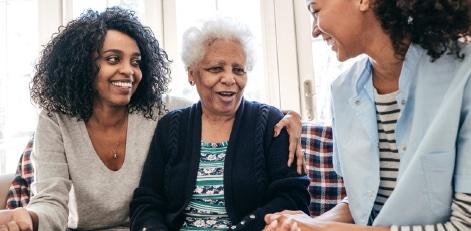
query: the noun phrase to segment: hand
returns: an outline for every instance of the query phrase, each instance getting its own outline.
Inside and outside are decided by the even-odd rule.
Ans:
[[[0,211],[0,231],[32,231],[33,229],[32,221],[31,217],[29,213],[26,209],[22,208],[17,208],[13,210],[6,210]]]
[[[304,158],[304,154],[301,147],[301,140],[300,140],[302,128],[301,121],[301,116],[297,112],[291,111],[282,111],[286,115],[274,126],[274,137],[278,136],[283,128],[286,127],[287,131],[289,135],[289,150],[288,167],[293,163],[294,157],[296,154],[296,160],[297,170],[298,174],[302,174],[305,170]]]
[[[284,211],[272,214],[267,214],[265,217],[266,226],[263,231],[291,231],[312,230],[312,231],[319,230],[324,230],[323,224],[321,223],[318,224],[314,219],[310,217],[302,211],[290,211],[286,210]]]

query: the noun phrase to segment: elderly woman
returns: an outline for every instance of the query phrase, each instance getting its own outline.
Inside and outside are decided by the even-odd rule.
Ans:
[[[247,71],[251,70],[253,64],[252,37],[246,26],[226,17],[207,21],[200,28],[194,27],[184,33],[183,60],[187,67],[189,83],[195,85],[200,97],[200,102],[188,108],[171,112],[162,118],[157,127],[144,168],[139,186],[135,191],[131,206],[131,230],[225,230],[229,229],[260,230],[264,225],[263,218],[265,214],[286,209],[297,209],[307,212],[309,197],[307,190],[308,178],[297,174],[295,168],[290,168],[286,165],[288,149],[288,137],[284,129],[278,137],[274,138],[272,128],[283,116],[281,112],[273,107],[255,102],[250,102],[243,99],[243,92],[247,82]]]
[[[324,215],[311,219],[301,213],[287,212],[267,216],[268,230],[372,230],[425,230],[471,230],[471,47],[466,41],[470,33],[470,0],[307,0],[307,5],[314,18],[312,36],[320,36],[330,44],[341,62],[363,53],[368,55],[361,59],[349,70],[337,78],[332,87],[335,144],[334,165],[338,173],[343,176],[348,198]]]

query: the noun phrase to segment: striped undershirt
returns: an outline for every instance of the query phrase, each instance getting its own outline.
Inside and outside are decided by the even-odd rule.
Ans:
[[[371,215],[373,219],[377,216],[383,206],[395,188],[399,170],[400,158],[397,147],[395,137],[395,129],[400,113],[400,109],[396,100],[397,92],[380,95],[375,89],[375,101],[377,118],[379,141],[380,173],[380,185]],[[443,223],[405,226],[391,226],[391,231],[458,231],[471,230],[471,194],[465,193],[455,193],[452,201],[450,221]]]
[[[377,123],[378,130],[379,144],[380,172],[380,183],[379,188],[374,205],[372,213],[372,218],[374,219],[381,209],[384,204],[391,194],[396,185],[400,160],[395,138],[395,127],[400,114],[399,104],[396,101],[397,91],[392,93],[380,95],[375,89],[375,99]]]
[[[185,216],[185,221],[180,230],[228,230],[231,225],[225,206],[223,181],[224,163],[228,142],[227,141],[220,143],[213,143],[201,142],[201,156],[197,175],[196,186],[193,192],[193,195],[188,205],[184,210]]]

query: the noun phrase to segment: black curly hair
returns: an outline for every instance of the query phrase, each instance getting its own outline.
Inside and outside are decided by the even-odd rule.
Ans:
[[[97,94],[94,85],[94,81],[99,71],[96,61],[103,45],[106,32],[112,29],[127,34],[135,40],[140,50],[141,56],[140,67],[143,77],[128,106],[129,112],[142,112],[146,118],[154,119],[166,111],[162,96],[168,89],[170,71],[169,66],[170,62],[166,53],[159,45],[151,29],[142,25],[132,11],[113,6],[100,13],[90,10],[85,11],[81,16],[69,23],[64,27],[60,27],[58,32],[46,46],[42,52],[39,62],[36,66],[36,72],[31,82],[30,91],[32,101],[48,112],[59,112],[81,120],[88,121],[93,112],[93,101]]]
[[[464,59],[464,54],[461,53],[461,44],[459,40],[469,41],[470,29],[470,1],[466,0],[375,0],[373,8],[376,15],[380,21],[384,30],[387,32],[392,40],[396,55],[403,59],[408,47],[407,40],[419,45],[426,50],[432,61],[436,60],[444,54],[453,54],[460,59]]]

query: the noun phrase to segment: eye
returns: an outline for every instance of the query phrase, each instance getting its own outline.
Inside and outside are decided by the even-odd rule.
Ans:
[[[133,58],[131,61],[131,65],[136,66],[134,67],[139,67],[141,63],[141,57],[136,57],[138,58]]]
[[[212,66],[214,67],[210,67],[205,70],[209,72],[212,73],[219,73],[224,71],[224,68],[220,66]]]
[[[115,64],[119,63],[120,59],[119,56],[114,55],[110,55],[112,56],[109,56],[105,58],[107,62],[111,64]]]
[[[312,15],[315,19],[316,18],[318,17],[319,9],[316,9],[316,7],[312,5],[309,5],[308,10],[309,8],[309,11]]]
[[[245,69],[241,67],[234,67],[232,71],[233,71],[234,74],[241,76],[241,75],[245,75],[246,73]]]

